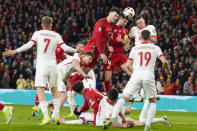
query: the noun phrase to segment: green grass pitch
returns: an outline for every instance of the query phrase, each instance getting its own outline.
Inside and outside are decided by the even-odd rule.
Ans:
[[[20,105],[14,105],[14,108],[12,120],[10,125],[6,125],[5,123],[5,119],[2,112],[0,112],[0,131],[23,131],[21,130],[28,131],[78,131],[93,131],[91,130],[98,131],[103,131],[102,127],[98,127],[87,125],[59,125],[51,124],[39,126],[40,121],[34,116],[33,118],[31,115],[32,110],[31,109],[32,106]],[[155,131],[197,131],[197,113],[183,112],[179,112],[161,111],[157,111],[156,116],[156,117],[160,117],[164,115],[166,115],[172,123],[174,127],[168,127],[161,124],[160,123],[152,125],[152,130]],[[122,130],[127,131],[125,130],[134,131],[143,131],[145,127],[132,127],[134,128],[124,129],[110,129],[107,131],[117,131]],[[139,113],[140,115],[140,110],[133,110],[129,116],[130,117],[136,119],[138,119]],[[69,114],[69,109],[68,107],[64,107],[61,111],[61,116],[65,116]]]

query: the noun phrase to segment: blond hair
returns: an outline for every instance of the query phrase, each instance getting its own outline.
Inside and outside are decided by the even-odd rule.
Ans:
[[[48,16],[44,16],[42,19],[42,26],[47,27],[45,28],[49,28],[53,22],[53,19],[52,18]]]

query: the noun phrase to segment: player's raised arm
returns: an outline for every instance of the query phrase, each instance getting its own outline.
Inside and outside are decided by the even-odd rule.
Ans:
[[[12,56],[18,53],[24,52],[24,51],[28,50],[33,47],[34,44],[35,46],[36,42],[36,32],[35,32],[32,37],[31,40],[22,46],[14,50],[8,50],[4,52],[3,51],[3,56],[8,57],[8,56]]]

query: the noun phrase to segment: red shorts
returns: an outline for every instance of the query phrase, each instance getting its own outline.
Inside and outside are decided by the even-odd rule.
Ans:
[[[127,59],[123,53],[113,53],[111,57],[109,58],[108,59],[107,63],[104,68],[106,71],[110,71],[114,70],[115,66],[119,66],[119,67],[128,61],[127,60]]]

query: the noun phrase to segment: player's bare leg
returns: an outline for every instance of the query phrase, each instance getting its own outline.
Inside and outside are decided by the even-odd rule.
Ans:
[[[40,105],[39,103],[39,105],[43,114],[44,118],[41,123],[41,125],[47,124],[50,123],[51,120],[50,119],[48,112],[48,104],[45,97],[44,92],[45,94],[45,87],[37,87],[37,93]]]
[[[112,71],[105,71],[105,82],[104,80],[105,88],[105,92],[108,92],[111,88],[111,81],[112,75]]]
[[[53,87],[55,88],[51,88],[51,90],[53,97],[53,102],[54,110],[52,115],[51,118],[54,119],[56,124],[60,124],[59,120],[60,122],[59,118],[60,104],[59,92],[58,92],[57,88]]]

